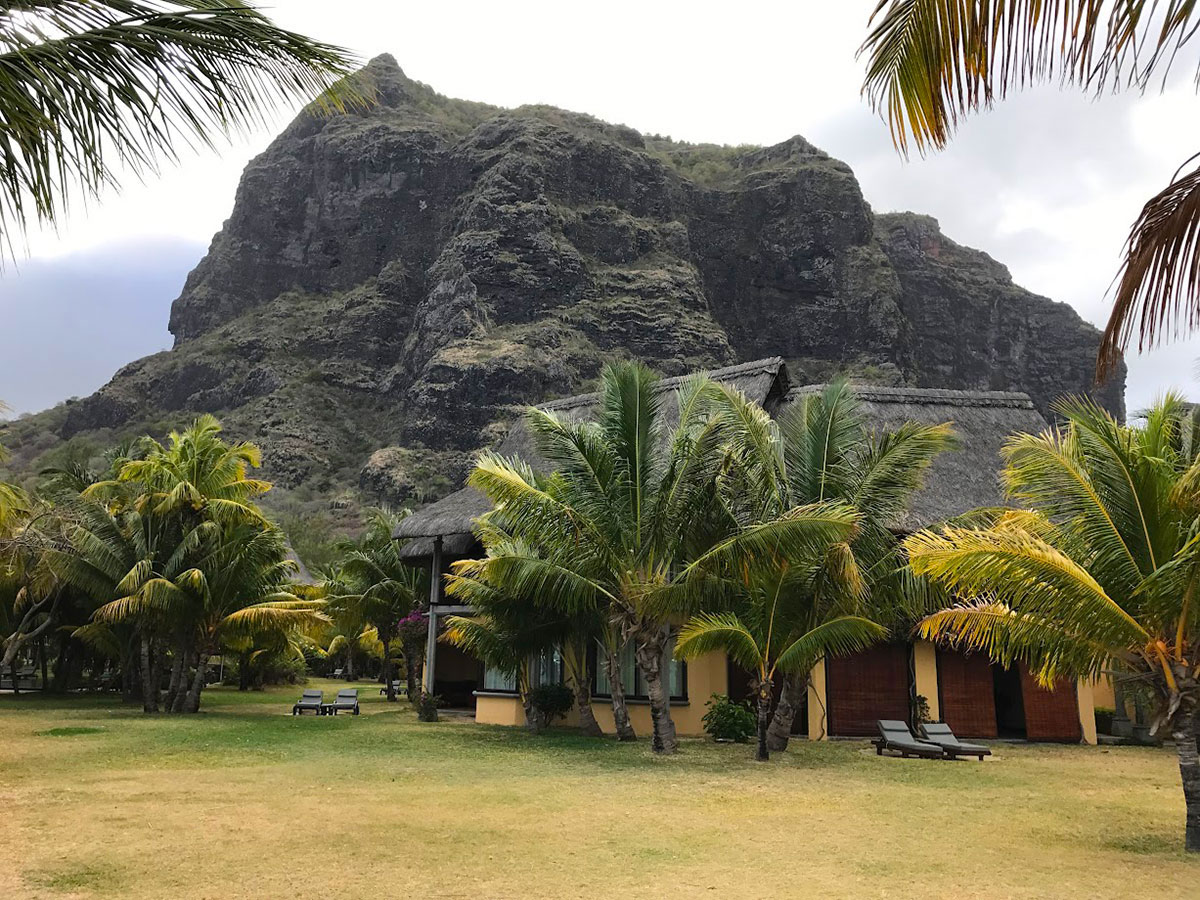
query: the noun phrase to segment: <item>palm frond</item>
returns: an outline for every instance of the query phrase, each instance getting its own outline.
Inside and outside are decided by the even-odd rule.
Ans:
[[[689,619],[680,630],[675,643],[675,656],[680,659],[693,659],[704,654],[720,650],[726,652],[729,658],[745,669],[752,672],[759,670],[763,663],[764,652],[751,632],[734,612],[702,614]]]
[[[1015,531],[957,529],[946,527],[938,533],[927,531],[910,536],[904,544],[915,573],[929,576],[962,597],[994,599],[1037,619],[1055,619],[1066,632],[1092,635],[1098,641],[1114,646],[1143,646],[1151,638],[1139,622],[1110,597],[1086,569],[1038,537]]]
[[[1133,0],[1102,3],[1095,0],[1065,0],[1049,3],[1039,0],[880,0],[871,17],[869,34],[858,54],[868,57],[863,92],[887,120],[896,146],[907,154],[910,139],[920,151],[944,146],[962,117],[1031,84],[1055,79],[1097,92],[1120,86],[1145,87],[1156,72],[1165,76],[1180,50],[1194,38],[1195,0],[1170,0],[1166,5]]]
[[[918,623],[917,634],[924,639],[949,645],[961,650],[985,652],[993,661],[1007,667],[1023,662],[1028,665],[1039,682],[1049,689],[1062,677],[1074,678],[1099,675],[1111,664],[1112,648],[1105,642],[1092,639],[1089,635],[1064,629],[1057,618],[1017,612],[1005,604],[987,600],[960,604],[930,615]]]
[[[821,623],[812,629],[790,641],[775,661],[775,670],[785,673],[808,672],[822,657],[838,657],[860,652],[885,639],[888,633],[886,628],[866,618],[857,616],[840,616]]]
[[[161,160],[175,160],[181,146],[212,147],[216,136],[241,132],[262,123],[268,111],[280,105],[319,96],[319,111],[341,110],[365,102],[362,85],[346,80],[352,61],[344,50],[277,27],[263,13],[239,0],[65,0],[53,3],[24,0],[0,15],[0,133],[7,136],[0,159],[0,229],[8,238],[34,218],[52,223],[63,212],[76,185],[89,198],[117,181],[122,166],[139,175],[155,171]]]
[[[697,574],[712,573],[737,575],[745,566],[767,564],[774,566],[784,561],[797,566],[802,560],[823,558],[829,547],[853,536],[860,516],[853,509],[841,503],[822,503],[797,507],[772,520],[748,527],[721,542],[700,556],[681,572],[681,580],[686,580]]]
[[[1200,329],[1200,166],[1182,176],[1177,172],[1171,183],[1147,202],[1131,229],[1126,243],[1111,313],[1102,337],[1097,366],[1097,378],[1104,379],[1115,370],[1136,333],[1139,352],[1153,348],[1168,338]]]

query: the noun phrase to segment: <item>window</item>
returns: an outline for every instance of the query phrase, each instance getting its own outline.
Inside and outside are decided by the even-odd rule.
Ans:
[[[516,679],[514,675],[491,667],[486,667],[484,672],[483,691],[492,692],[516,693],[517,689]]]
[[[561,684],[565,682],[563,657],[558,647],[543,651],[534,659],[533,682],[535,686],[546,684]]]
[[[634,647],[632,642],[625,646],[619,657],[622,681],[627,699],[638,700],[648,700],[646,689],[635,659]],[[687,701],[686,663],[672,659],[674,639],[669,642],[664,653],[671,700],[678,702]],[[593,696],[611,697],[611,686],[608,676],[604,649],[598,646],[593,649],[592,657],[593,683]]]

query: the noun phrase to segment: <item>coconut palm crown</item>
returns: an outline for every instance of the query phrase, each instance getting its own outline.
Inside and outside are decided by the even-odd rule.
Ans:
[[[1187,805],[1187,847],[1200,851],[1200,761],[1197,757],[1200,698],[1196,653],[1200,644],[1200,420],[1193,409],[1169,395],[1133,426],[1123,425],[1090,400],[1073,399],[1058,406],[1066,424],[1037,435],[1016,435],[1006,444],[1004,479],[1010,497],[1025,510],[994,513],[982,527],[946,527],[913,535],[905,542],[914,572],[937,581],[964,600],[921,621],[920,636],[970,650],[982,650],[1001,664],[1026,663],[1044,686],[1053,686],[1058,679],[1095,676],[1113,667],[1152,690],[1158,697],[1156,728],[1174,735]]]
[[[868,430],[862,405],[846,382],[839,381],[790,405],[776,420],[735,391],[724,390],[713,408],[726,440],[718,488],[721,507],[734,530],[769,521],[797,508],[837,501],[856,516],[854,532],[811,557],[769,553],[756,565],[722,573],[709,570],[704,557],[690,565],[679,582],[693,590],[676,609],[695,613],[682,630],[675,652],[685,659],[720,648],[754,676],[758,693],[759,760],[768,759],[768,751],[785,749],[810,669],[824,657],[853,653],[881,640],[913,599],[892,527],[935,457],[954,443],[949,425],[903,424],[896,429],[875,434]],[[786,678],[775,714],[771,716],[772,691],[777,676]],[[726,610],[712,609],[724,601]]]
[[[544,410],[530,410],[526,418],[537,450],[553,473],[542,483],[524,461],[484,454],[470,475],[469,483],[491,499],[507,533],[534,552],[501,552],[480,561],[488,583],[568,612],[595,609],[612,625],[620,641],[633,641],[637,663],[650,700],[655,752],[674,752],[677,742],[663,678],[671,624],[657,595],[675,588],[688,565],[701,561],[707,571],[755,565],[767,555],[806,556],[845,538],[854,528],[855,516],[838,503],[790,509],[768,522],[722,533],[715,503],[715,479],[723,426],[710,412],[710,402],[721,393],[711,381],[701,377],[686,380],[673,399],[659,389],[658,379],[641,364],[629,363],[605,368],[594,421],[574,422]],[[669,398],[678,402],[678,423],[669,427],[664,407]]]

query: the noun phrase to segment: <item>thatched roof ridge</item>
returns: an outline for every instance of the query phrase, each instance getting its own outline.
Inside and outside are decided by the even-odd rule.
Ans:
[[[892,526],[901,531],[911,531],[955,517],[977,508],[1006,505],[999,474],[1003,464],[1001,449],[1011,433],[1039,433],[1048,426],[1027,394],[1012,392],[854,386],[855,393],[862,403],[870,429],[877,430],[896,428],[907,420],[931,424],[952,423],[960,446],[937,457],[926,476],[924,488],[914,497],[909,510]],[[826,385],[806,385],[789,391],[787,404],[824,390]]]
[[[421,508],[398,525],[394,535],[398,539],[470,534],[475,520],[491,508],[490,502],[471,487],[465,487],[440,500]],[[781,402],[787,389],[786,369],[782,357],[771,357],[700,373],[715,381],[735,387],[755,402],[771,410]],[[519,456],[535,468],[544,466],[534,447],[532,436],[522,419],[516,419],[496,452],[505,457]],[[582,419],[594,409],[600,398],[598,391],[540,403],[538,407],[569,419]],[[658,393],[673,392],[680,387],[688,376],[662,378],[658,384]],[[673,404],[668,403],[665,418],[670,419],[677,415]]]
[[[704,370],[686,375],[663,378],[658,382],[658,393],[675,390],[682,386],[688,378],[703,374],[713,380],[734,386],[756,402],[765,403],[774,381],[781,376],[786,377],[786,371],[782,357],[775,356],[712,370]],[[548,411],[565,412],[594,407],[601,397],[600,392],[591,392],[538,404],[537,407]]]
[[[1020,392],[998,391],[969,391],[945,389],[850,385],[856,396],[863,402],[931,404],[967,407],[999,407],[1017,409],[1035,409],[1030,395]],[[797,387],[789,391],[786,400],[790,402],[806,395],[818,394],[826,388],[827,384],[811,384]]]

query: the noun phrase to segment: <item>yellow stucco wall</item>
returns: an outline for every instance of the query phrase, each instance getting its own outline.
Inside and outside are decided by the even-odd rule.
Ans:
[[[1088,679],[1081,679],[1077,686],[1077,700],[1083,743],[1094,745],[1098,743],[1097,731],[1094,711],[1096,704],[1094,699],[1093,682]]]
[[[500,696],[490,696],[482,694],[476,696],[476,721],[482,723],[509,726],[523,725],[525,721],[524,711],[519,699]]]
[[[688,703],[672,703],[672,715],[679,735],[703,735],[702,717],[707,710],[705,705],[713,693],[728,693],[726,659],[723,653],[710,653],[689,662],[687,670]],[[485,724],[508,725],[524,725],[524,715],[519,699],[480,694],[477,698],[476,721]],[[652,727],[649,706],[643,702],[630,702],[628,706],[633,729],[640,735],[651,735]],[[615,731],[611,704],[604,699],[593,700],[592,708],[598,722],[605,731],[611,733]],[[564,723],[569,726],[578,726],[578,714],[573,709]]]
[[[807,692],[808,728],[808,740],[828,740],[826,676],[825,663],[823,659],[811,670]]]
[[[913,646],[915,692],[927,699],[931,721],[940,721],[939,688],[936,649],[935,645],[927,641],[916,641]]]
[[[1112,682],[1108,676],[1100,676],[1092,682],[1092,688],[1095,705],[1099,707],[1103,707],[1115,710],[1116,702]]]

